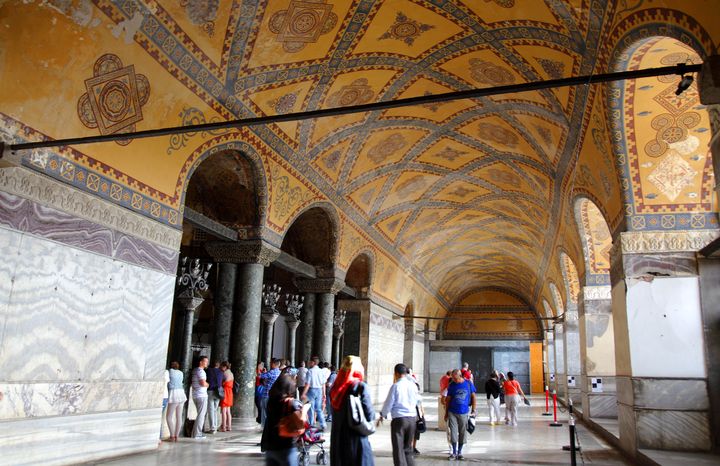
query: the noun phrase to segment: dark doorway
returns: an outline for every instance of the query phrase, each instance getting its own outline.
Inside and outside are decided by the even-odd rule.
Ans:
[[[477,389],[478,384],[483,383],[483,385],[489,374],[493,369],[493,365],[492,348],[486,347],[478,347],[476,348],[462,348],[462,362],[467,362],[474,376],[474,383]]]

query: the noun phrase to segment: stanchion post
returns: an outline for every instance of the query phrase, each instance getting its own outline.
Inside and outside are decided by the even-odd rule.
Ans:
[[[569,399],[568,409],[569,413],[569,421],[570,441],[570,445],[563,446],[562,449],[566,451],[571,451],[572,459],[572,465],[576,464],[575,461],[575,451],[579,451],[581,447],[576,445],[575,439],[576,437],[576,428],[575,424],[573,406],[572,399]]]
[[[557,395],[555,390],[553,390],[553,422],[549,424],[549,426],[554,427],[558,427],[563,426],[557,420]]]
[[[545,389],[545,399],[546,409],[544,413],[541,414],[544,416],[548,416],[552,415],[549,410],[549,388],[546,384]]]

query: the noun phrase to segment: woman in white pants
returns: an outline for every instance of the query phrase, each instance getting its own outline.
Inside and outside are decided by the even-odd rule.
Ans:
[[[487,403],[489,410],[489,415],[490,425],[500,424],[500,386],[497,378],[499,377],[495,371],[490,374],[490,378],[485,382],[485,390],[487,398]]]
[[[183,386],[183,373],[179,369],[179,362],[173,361],[170,366],[168,388],[169,392],[168,399],[168,404],[166,417],[170,435],[169,441],[177,441],[178,436],[182,429],[184,423],[183,416],[183,406],[187,399]]]
[[[506,404],[506,415],[507,419],[506,424],[513,426],[517,426],[517,416],[518,408],[521,398],[526,398],[518,382],[514,378],[513,372],[507,372],[507,379],[504,383],[505,398]]]

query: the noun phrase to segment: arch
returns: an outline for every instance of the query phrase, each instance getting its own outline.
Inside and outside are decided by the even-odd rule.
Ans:
[[[178,184],[181,188],[180,192],[176,194],[175,198],[179,197],[181,209],[185,206],[187,192],[191,179],[199,167],[208,159],[223,152],[231,152],[246,162],[251,169],[251,178],[253,182],[255,195],[256,215],[255,227],[262,227],[266,224],[268,204],[268,193],[266,171],[262,160],[256,149],[248,144],[234,141],[225,143],[227,137],[217,137],[208,141],[196,149],[187,160],[182,168]]]
[[[338,253],[339,217],[333,205],[327,202],[316,202],[299,211],[289,224],[282,237],[281,250],[315,267],[319,276],[333,276]]]
[[[556,285],[552,281],[549,285],[549,287],[553,300],[555,308],[557,312],[559,316],[565,312],[563,300],[561,295]]]
[[[375,256],[373,251],[369,248],[360,251],[352,261],[345,275],[345,281],[346,285],[356,290],[359,297],[367,297],[370,292],[374,275],[374,270]]]
[[[700,107],[697,83],[693,83],[680,97],[674,95],[679,76],[662,76],[613,83],[608,94],[608,116],[613,138],[613,149],[618,161],[617,169],[623,187],[627,230],[685,230],[706,228],[717,224],[715,196],[711,181],[713,169],[708,146],[712,134],[709,114]],[[633,29],[625,34],[613,53],[613,69],[622,71],[688,62],[700,63],[709,50],[693,33],[665,26]]]
[[[575,218],[585,263],[585,272],[584,285],[606,285],[610,283],[609,273],[610,269],[610,250],[612,246],[612,237],[606,219],[596,204],[587,197],[577,197],[574,206]]]
[[[566,303],[576,305],[577,307],[580,290],[580,285],[577,270],[574,263],[567,253],[561,251],[559,260],[566,291]]]
[[[550,318],[555,317],[555,312],[552,308],[551,306],[545,298],[544,297],[542,302],[545,313],[545,318]]]

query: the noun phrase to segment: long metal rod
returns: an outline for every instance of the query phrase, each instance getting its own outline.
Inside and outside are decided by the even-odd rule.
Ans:
[[[489,96],[564,87],[668,75],[681,75],[700,71],[701,65],[681,63],[677,65],[645,69],[573,77],[451,92],[426,96],[422,96],[343,107],[323,109],[278,115],[274,115],[182,126],[146,130],[129,133],[100,135],[15,144],[9,146],[11,151],[48,147],[75,146],[85,144],[108,142],[119,140],[136,139],[215,130],[245,127],[328,117],[390,109]]]

